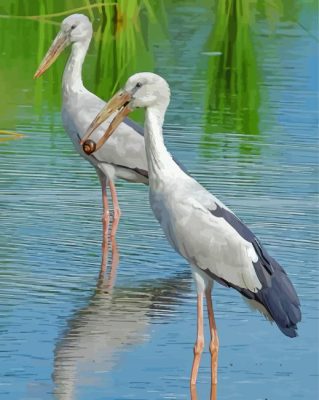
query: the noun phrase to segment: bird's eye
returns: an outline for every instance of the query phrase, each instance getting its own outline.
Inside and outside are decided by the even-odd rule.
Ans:
[[[74,30],[76,27],[76,25],[72,25],[71,28],[71,30]]]
[[[142,87],[142,83],[140,82],[139,81],[136,85],[136,88],[138,88]]]

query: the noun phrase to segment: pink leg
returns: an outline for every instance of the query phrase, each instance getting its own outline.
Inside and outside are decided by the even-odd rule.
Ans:
[[[194,348],[194,356],[191,375],[191,380],[190,382],[191,386],[196,384],[199,366],[200,364],[201,355],[203,350],[204,344],[204,340],[203,317],[203,295],[202,293],[197,295],[197,339]]]
[[[211,395],[210,400],[217,400],[217,384],[215,384],[211,383]]]
[[[109,209],[107,195],[107,179],[104,175],[100,177],[102,190],[102,199],[103,209],[102,222],[103,226],[102,253],[100,276],[104,275],[106,271],[107,262],[108,250],[108,238],[109,218],[110,220],[109,213]]]
[[[197,400],[197,394],[196,385],[191,385],[190,389],[191,399],[192,400]]]
[[[111,239],[113,243],[113,241],[115,237],[119,222],[121,214],[121,211],[119,207],[116,190],[115,186],[112,180],[110,178],[109,182],[110,188],[113,204],[113,222],[111,230]]]
[[[216,325],[214,317],[213,307],[211,295],[211,289],[207,289],[205,293],[206,295],[207,308],[210,328],[211,338],[210,344],[211,362],[211,372],[212,392],[215,391],[215,395],[216,397],[217,378],[218,356],[219,346],[219,342]]]

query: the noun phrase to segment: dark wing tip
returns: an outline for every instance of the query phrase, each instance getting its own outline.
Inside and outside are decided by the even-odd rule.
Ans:
[[[297,329],[297,325],[295,325],[288,327],[282,327],[278,325],[279,328],[287,337],[294,338],[298,336]]]
[[[299,299],[294,287],[284,270],[272,257],[268,259],[272,266],[274,271],[271,277],[269,286],[262,289],[255,294],[255,299],[265,306],[281,331],[288,337],[297,337],[297,325],[301,320],[301,312]]]

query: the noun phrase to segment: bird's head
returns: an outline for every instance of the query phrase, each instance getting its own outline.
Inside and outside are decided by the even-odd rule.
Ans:
[[[168,83],[161,77],[153,73],[146,72],[134,74],[130,77],[126,83],[123,89],[116,93],[96,117],[89,127],[81,142],[84,150],[88,155],[99,149],[112,134],[119,124],[123,121],[126,116],[136,108],[147,108],[151,107],[158,108],[165,111],[169,103],[170,97],[170,91]],[[89,139],[94,130],[114,113],[116,113],[115,117],[112,121],[104,135],[96,145]]]
[[[140,108],[145,108],[154,106],[167,107],[170,97],[170,91],[169,86],[165,80],[160,76],[156,74],[147,72],[133,74],[127,81],[124,87],[123,92],[129,93],[130,99],[130,105],[129,103],[131,109]],[[118,92],[121,93],[122,91]]]
[[[37,78],[43,74],[54,62],[65,48],[71,44],[78,42],[83,42],[91,39],[92,35],[92,25],[89,19],[85,15],[79,14],[74,14],[69,16],[62,21],[60,30],[39,66],[33,78]]]
[[[61,24],[61,30],[68,39],[69,44],[74,42],[78,42],[87,40],[91,38],[92,34],[92,25],[88,17],[82,14],[72,14],[63,20]]]

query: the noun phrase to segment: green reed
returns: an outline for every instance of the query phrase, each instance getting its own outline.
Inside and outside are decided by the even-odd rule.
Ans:
[[[0,130],[0,143],[12,140],[22,139],[21,138],[25,137],[26,136],[22,134],[17,132],[2,130]]]
[[[205,101],[205,126],[201,144],[203,154],[210,157],[214,146],[224,146],[220,139],[216,140],[216,133],[225,133],[229,132],[240,135],[242,141],[238,152],[247,155],[259,153],[259,146],[255,144],[261,139],[259,123],[259,111],[261,100],[261,90],[263,90],[263,98],[267,97],[266,89],[262,86],[263,78],[260,67],[263,54],[258,48],[258,38],[255,34],[255,25],[262,22],[271,36],[275,32],[281,21],[293,21],[309,35],[309,31],[298,22],[298,14],[300,10],[300,5],[297,0],[286,2],[282,0],[220,0],[215,2],[213,27],[205,48],[209,56],[207,72],[207,89]],[[306,0],[309,7],[315,8],[313,0]],[[228,137],[224,134],[224,142],[230,141]]]
[[[206,53],[209,58],[207,72],[207,89],[205,103],[205,132],[202,138],[202,148],[205,155],[210,156],[212,148],[217,145],[214,138],[214,133],[231,132],[243,134],[243,141],[240,151],[245,153],[253,151],[247,134],[257,136],[259,132],[259,121],[258,110],[260,103],[260,97],[258,81],[260,73],[257,66],[256,54],[252,37],[252,28],[255,18],[257,0],[221,0],[216,2],[214,24],[206,46]],[[219,145],[223,144],[219,140]]]

